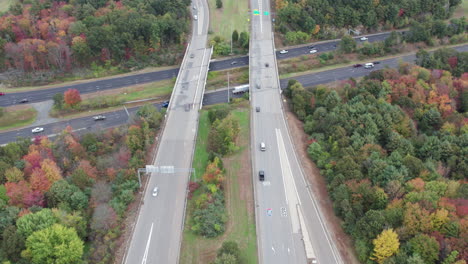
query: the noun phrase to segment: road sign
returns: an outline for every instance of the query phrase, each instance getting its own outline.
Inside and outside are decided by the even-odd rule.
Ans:
[[[157,166],[151,165],[146,165],[146,173],[155,173],[159,172],[159,168]]]
[[[269,12],[268,11],[264,11],[264,15],[267,16],[269,15]]]
[[[259,10],[255,9],[254,8],[253,14],[256,15],[260,15],[260,14]]]
[[[174,166],[160,166],[160,172],[163,173],[174,173]]]

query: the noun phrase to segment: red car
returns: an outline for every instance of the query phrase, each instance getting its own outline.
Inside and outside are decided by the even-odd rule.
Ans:
[[[4,92],[0,92],[0,96],[4,96],[6,94]]]

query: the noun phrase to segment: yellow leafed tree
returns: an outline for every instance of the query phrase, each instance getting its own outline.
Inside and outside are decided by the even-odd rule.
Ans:
[[[380,264],[384,262],[384,260],[396,253],[398,251],[400,243],[399,241],[398,234],[392,229],[383,230],[381,234],[377,236],[377,238],[373,240],[374,248],[374,252],[370,258]]]

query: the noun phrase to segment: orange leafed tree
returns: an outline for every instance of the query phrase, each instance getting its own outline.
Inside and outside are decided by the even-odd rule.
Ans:
[[[51,185],[50,181],[47,178],[43,170],[39,168],[35,168],[30,178],[30,183],[33,190],[41,192],[42,194],[46,192],[50,189]]]
[[[52,184],[57,181],[61,179],[62,179],[62,174],[60,169],[56,164],[55,162],[49,159],[45,159],[41,164],[41,168],[44,172],[45,176],[49,181]]]
[[[65,103],[72,107],[80,103],[81,101],[81,97],[79,91],[76,89],[68,89],[64,94],[64,99]]]

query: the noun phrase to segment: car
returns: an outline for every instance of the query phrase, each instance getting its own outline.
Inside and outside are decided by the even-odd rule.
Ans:
[[[260,150],[262,151],[266,151],[266,144],[263,142],[261,142],[260,145]]]
[[[315,46],[308,46],[309,49],[316,49]]]
[[[21,100],[20,99],[20,103],[25,103],[29,102],[29,99],[25,98]]]
[[[260,181],[264,181],[265,176],[265,172],[262,170],[260,170],[259,173],[259,179]]]
[[[272,209],[270,208],[267,209],[267,214],[268,216],[272,216]]]
[[[191,104],[185,104],[185,110],[186,112],[190,111],[191,107]]]
[[[374,64],[380,64],[380,62],[379,61],[375,61],[375,62],[372,63]]]
[[[169,105],[169,101],[165,101],[160,105],[164,108],[167,108]]]
[[[364,66],[364,68],[369,69],[374,67],[374,64],[372,63],[366,63]]]
[[[318,264],[318,262],[316,258],[312,258],[311,261],[312,264]]]
[[[313,49],[308,52],[312,54],[314,53],[316,53],[319,52],[315,49]]]
[[[256,107],[256,112],[260,112],[260,107]]]
[[[231,65],[233,65],[237,64],[237,61],[233,61],[232,60]]]
[[[364,66],[361,64],[354,64],[353,67],[356,68]]]
[[[106,116],[102,115],[98,115],[93,117],[94,121],[96,121],[105,120],[106,118]]]
[[[265,67],[269,67],[269,63],[265,63]]]
[[[2,96],[7,95],[3,92],[0,92],[0,96]]]
[[[152,192],[152,196],[155,197],[158,195],[159,189],[157,186],[155,187],[154,188]]]
[[[194,20],[197,20],[199,18],[197,17],[199,16],[195,15],[193,16]]]
[[[360,40],[362,41],[366,41],[369,39],[366,37],[361,37]]]
[[[289,52],[286,50],[282,50],[278,53],[283,54],[285,54]]]
[[[190,56],[190,58],[194,58],[196,56],[192,53]]]
[[[195,5],[193,5],[193,9],[196,10],[197,9]]]
[[[35,127],[37,128],[32,129],[32,133],[39,133],[44,131],[44,128],[40,127]]]
[[[256,88],[259,89],[261,88],[260,84],[256,84]]]

